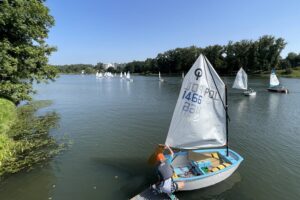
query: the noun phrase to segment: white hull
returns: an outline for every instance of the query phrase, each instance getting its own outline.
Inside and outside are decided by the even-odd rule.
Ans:
[[[184,188],[180,190],[182,191],[186,191],[199,189],[214,185],[226,179],[231,176],[234,172],[238,168],[240,163],[234,166],[233,166],[227,170],[213,175],[202,178],[201,178],[194,180],[183,181],[184,183]]]
[[[256,92],[254,90],[253,92],[245,91],[244,94],[246,96],[255,96],[256,94]]]

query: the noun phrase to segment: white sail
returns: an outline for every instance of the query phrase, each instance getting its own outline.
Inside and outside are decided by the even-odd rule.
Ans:
[[[166,144],[172,147],[187,149],[191,149],[209,147],[218,147],[226,145],[226,114],[224,106],[225,102],[225,85],[214,69],[205,56],[201,54],[191,68],[184,78],[178,100],[175,108],[170,126],[166,140]]]
[[[238,89],[242,89],[247,90],[248,86],[248,80],[246,72],[242,69],[244,68],[240,68],[240,69],[237,74],[234,82],[232,87]]]
[[[270,76],[270,85],[271,87],[278,86],[280,83],[274,71],[273,70]]]
[[[130,72],[128,71],[126,75],[126,78],[129,79],[130,79]]]
[[[124,77],[123,76],[122,71],[120,74],[120,78]]]
[[[159,71],[159,81],[161,79],[161,75]]]

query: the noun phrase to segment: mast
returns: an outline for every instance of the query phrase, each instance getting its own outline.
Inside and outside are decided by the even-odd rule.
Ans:
[[[228,158],[229,154],[229,152],[228,148],[229,150],[228,137],[228,110],[227,95],[227,85],[225,85],[225,102],[226,106],[225,104],[226,118],[226,155]]]

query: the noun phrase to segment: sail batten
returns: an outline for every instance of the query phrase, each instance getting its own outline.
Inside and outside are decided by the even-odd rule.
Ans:
[[[247,90],[248,86],[248,78],[246,72],[242,69],[244,68],[240,68],[240,69],[237,74],[233,85],[232,88],[239,89]]]
[[[220,147],[226,145],[226,114],[223,103],[225,99],[225,85],[212,66],[206,58],[201,54],[184,78],[179,96],[173,115],[166,142],[169,145],[173,147],[188,149],[215,147]]]

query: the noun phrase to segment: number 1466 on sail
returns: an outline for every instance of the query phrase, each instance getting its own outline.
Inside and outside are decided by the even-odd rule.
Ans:
[[[195,103],[201,104],[201,102],[202,96],[197,94],[197,93],[192,92],[188,92],[185,90],[183,94],[182,99],[185,99],[191,101]]]

